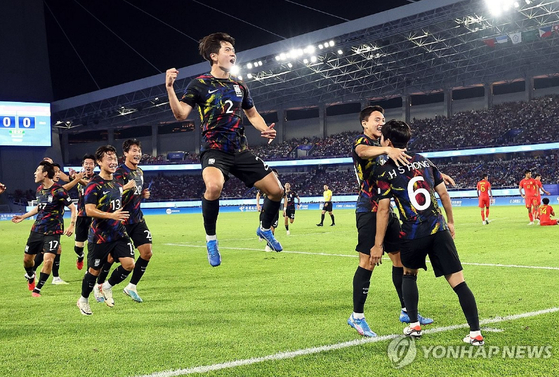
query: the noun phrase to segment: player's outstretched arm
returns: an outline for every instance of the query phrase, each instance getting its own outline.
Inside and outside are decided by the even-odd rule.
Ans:
[[[397,166],[403,165],[407,165],[411,157],[405,153],[406,149],[395,148],[391,147],[384,147],[368,145],[361,144],[355,147],[355,150],[358,156],[363,159],[369,159],[377,157],[382,155],[386,155],[395,162]]]
[[[35,215],[38,213],[38,205],[31,210],[23,215],[17,215],[12,217],[12,222],[17,223],[19,223],[25,219]]]

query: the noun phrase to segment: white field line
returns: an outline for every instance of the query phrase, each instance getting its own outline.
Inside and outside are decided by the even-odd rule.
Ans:
[[[559,270],[559,267],[543,266],[512,265],[498,264],[481,263],[471,262],[461,262],[462,265],[467,265],[487,267],[519,268],[530,269],[557,270]],[[356,258],[358,257],[357,253],[353,254],[338,254],[326,253],[314,252],[292,251],[283,250],[282,253],[291,254],[317,255],[322,256],[332,256],[343,257]],[[203,245],[182,244],[178,243],[166,243],[163,245],[170,246],[186,247],[197,248],[204,248],[207,246]],[[262,248],[242,248],[224,247],[220,246],[220,249],[227,250],[255,251],[262,251]],[[389,258],[382,258],[386,260],[389,260]]]
[[[176,370],[158,372],[151,374],[138,377],[166,377],[187,375],[197,373],[203,373],[259,363],[267,361],[273,361],[285,359],[291,359],[300,356],[313,354],[352,347],[369,343],[374,343],[392,339],[402,336],[401,334],[393,334],[371,338],[363,338],[351,341],[317,347],[309,348],[286,352],[280,352],[270,355],[216,364]],[[559,307],[552,307],[552,308],[502,317],[493,318],[480,321],[480,325],[492,324],[502,322],[543,315],[559,311]],[[468,327],[467,323],[466,324],[455,325],[424,330],[425,334],[444,332]]]

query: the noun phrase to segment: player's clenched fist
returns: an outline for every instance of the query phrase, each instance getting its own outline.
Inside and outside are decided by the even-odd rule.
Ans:
[[[166,70],[166,86],[168,87],[172,87],[174,83],[177,78],[179,71],[175,68],[171,68]]]

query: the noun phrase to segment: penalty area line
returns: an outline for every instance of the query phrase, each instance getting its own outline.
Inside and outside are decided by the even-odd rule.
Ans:
[[[466,265],[488,267],[518,268],[529,269],[558,270],[559,270],[559,267],[543,266],[514,265],[498,264],[485,263],[469,262],[461,262],[462,265]],[[340,254],[326,253],[314,252],[294,251],[284,250],[280,253],[310,255],[331,256],[355,258],[358,257],[357,253],[351,255],[349,254]],[[166,243],[163,245],[170,246],[186,247],[199,248],[206,248],[206,245],[179,244],[181,243]],[[262,248],[244,248],[224,247],[220,246],[220,249],[227,250],[254,251],[262,251]],[[384,260],[388,260],[390,259],[385,257]],[[431,263],[428,260],[427,263]]]
[[[220,370],[255,364],[268,361],[274,361],[286,359],[291,359],[300,356],[308,355],[342,349],[365,344],[381,342],[403,336],[399,334],[392,334],[371,338],[365,338],[329,345],[309,348],[286,352],[280,352],[270,355],[265,356],[239,360],[216,364],[176,370],[163,371],[136,377],[163,377],[180,376],[198,373],[206,373],[212,371]],[[559,307],[552,307],[552,308],[501,317],[497,317],[480,321],[480,325],[492,324],[507,321],[538,316],[553,313],[559,311]],[[450,331],[462,328],[468,328],[468,324],[462,324],[424,330],[426,334]]]

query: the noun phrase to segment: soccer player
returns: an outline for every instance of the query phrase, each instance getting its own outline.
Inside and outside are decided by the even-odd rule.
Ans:
[[[90,154],[85,154],[82,159],[82,170],[83,176],[77,187],[78,195],[78,214],[76,226],[74,249],[77,256],[76,266],[78,270],[82,270],[84,262],[84,244],[87,239],[90,226],[92,221],[91,217],[87,216],[85,209],[85,189],[92,177],[93,177],[95,165],[95,156]]]
[[[492,198],[491,184],[488,180],[488,174],[482,173],[482,178],[477,184],[478,205],[481,210],[482,225],[490,224],[488,218],[490,210],[490,205]]]
[[[206,189],[202,199],[202,207],[209,264],[215,267],[221,265],[221,260],[216,233],[216,224],[219,211],[219,200],[226,177],[230,173],[242,180],[247,187],[255,187],[265,193],[269,200],[264,203],[264,214],[261,225],[257,230],[257,235],[266,240],[275,251],[282,251],[282,246],[275,238],[270,228],[276,212],[278,212],[283,194],[281,183],[264,162],[249,151],[241,116],[243,112],[254,127],[261,132],[261,136],[271,141],[276,137],[275,123],[268,126],[256,108],[246,85],[230,74],[236,60],[234,45],[235,40],[226,33],[213,33],[203,38],[199,44],[199,53],[210,63],[211,71],[196,78],[189,83],[180,101],[176,95],[173,86],[179,72],[174,68],[166,70],[166,87],[169,97],[169,103],[176,120],[185,120],[197,104],[202,121],[202,142],[201,152],[202,174]]]
[[[412,158],[408,166],[399,167],[390,160],[377,171],[377,185],[380,189],[375,244],[371,252],[371,262],[377,265],[381,263],[384,239],[390,216],[390,198],[394,198],[402,221],[400,237],[401,260],[404,266],[403,287],[404,299],[411,322],[404,330],[404,335],[418,338],[423,334],[417,311],[418,298],[417,275],[419,268],[427,269],[425,259],[428,254],[436,277],[444,276],[457,295],[461,306],[470,328],[470,333],[462,340],[475,346],[484,345],[484,340],[480,328],[476,301],[473,294],[465,282],[460,261],[453,240],[455,233],[451,202],[441,174],[435,166],[427,159],[418,154],[409,153]],[[405,122],[392,120],[383,125],[382,132],[381,145],[406,148],[411,135],[411,130]],[[446,221],[439,208],[435,194],[439,195],[447,217]]]
[[[550,195],[550,192],[546,191],[543,187],[543,185],[541,181],[541,174],[537,173],[536,173],[534,177],[537,188],[535,197],[534,210],[534,215],[535,221],[540,221],[539,216],[539,210],[541,203],[541,194],[542,192],[547,195]]]
[[[324,217],[325,219],[325,213],[328,212],[331,218],[331,226],[335,226],[335,219],[333,214],[332,211],[333,206],[332,201],[332,192],[329,188],[327,184],[323,186],[324,190],[323,195],[324,201],[322,210],[321,215],[321,222],[315,225],[323,227]]]
[[[140,206],[142,199],[147,199],[151,196],[148,188],[143,189],[144,178],[142,169],[138,166],[142,157],[141,142],[135,139],[129,139],[124,141],[122,147],[125,158],[125,163],[119,166],[114,174],[114,179],[124,186],[129,182],[135,182],[134,187],[123,192],[123,209],[129,213],[129,217],[124,222],[127,234],[132,240],[140,255],[136,261],[130,282],[122,291],[133,300],[140,303],[144,301],[137,292],[137,285],[145,272],[152,255],[152,236],[143,216]],[[105,264],[97,280],[97,285],[94,289],[94,294],[97,298],[101,290],[99,286],[103,284],[112,264]]]
[[[354,142],[352,156],[355,170],[360,188],[356,205],[356,221],[358,233],[358,243],[355,249],[359,254],[359,262],[353,278],[353,312],[347,322],[363,336],[372,337],[376,335],[370,328],[365,318],[364,308],[368,295],[372,273],[376,265],[370,263],[370,252],[375,240],[377,201],[377,189],[375,185],[375,171],[385,162],[385,155],[404,166],[407,164],[407,155],[404,149],[400,149],[388,147],[380,147],[379,142],[382,128],[385,122],[384,109],[379,106],[368,106],[361,111],[359,117],[363,132]],[[386,250],[393,264],[392,273],[392,280],[401,304],[400,320],[404,322],[409,321],[402,295],[402,285],[403,267],[400,261],[399,250],[399,221],[395,216],[391,218],[389,229],[386,236]],[[429,318],[420,317],[423,324],[429,324],[434,321]]]
[[[534,225],[534,211],[536,200],[537,184],[535,180],[531,176],[531,170],[525,170],[525,178],[522,179],[519,184],[519,191],[521,195],[525,200],[525,204],[527,209],[530,222],[529,221],[528,225]]]
[[[5,193],[6,187],[3,183],[0,183],[0,193],[1,195],[4,191]]]
[[[539,207],[539,212],[540,224],[541,226],[558,225],[558,220],[556,219],[551,219],[550,217],[555,215],[554,211],[552,206],[549,205],[549,199],[547,198],[543,198],[542,203],[543,201],[543,205]]]
[[[30,216],[38,215],[33,225],[25,248],[24,259],[25,277],[28,281],[28,289],[32,291],[32,297],[40,297],[41,290],[50,275],[59,247],[61,233],[71,237],[75,224],[77,211],[65,189],[53,181],[55,173],[54,166],[46,161],[41,161],[34,174],[35,183],[41,183],[36,192],[37,206],[22,216],[17,215],[12,218],[12,222],[19,223]],[[37,253],[44,253],[44,261],[37,284],[35,286],[34,258]],[[64,232],[64,207],[68,207],[71,211],[71,224]]]
[[[290,235],[289,224],[294,222],[296,209],[295,204],[295,197],[298,201],[297,208],[300,208],[301,200],[297,193],[291,190],[291,185],[287,181],[284,186],[285,190],[284,205],[283,214],[285,225],[287,235]]]
[[[52,273],[53,277],[52,282],[53,285],[64,285],[68,283],[61,279],[59,274],[60,262],[61,252],[62,254],[61,244],[59,244],[58,249],[53,264],[52,269]],[[62,186],[67,192],[73,188],[83,176],[82,174],[78,174],[69,180],[71,181],[62,185]],[[62,172],[60,165],[57,163],[51,163],[54,168],[55,174],[53,178],[53,182],[60,185],[60,176]],[[34,272],[43,262],[44,257],[44,253],[36,253],[34,260]],[[45,158],[44,161],[53,161],[49,158]]]
[[[92,315],[88,298],[92,291],[100,269],[106,261],[118,261],[121,265],[114,270],[109,280],[103,283],[102,290],[104,301],[109,307],[114,307],[114,301],[111,288],[124,280],[134,268],[134,249],[122,222],[129,218],[129,212],[123,211],[122,202],[122,192],[135,186],[135,181],[130,181],[124,186],[113,177],[118,165],[116,150],[112,145],[98,147],[95,153],[96,161],[100,168],[100,173],[92,177],[85,191],[85,205],[86,215],[93,218],[88,239],[88,253],[87,257],[88,269],[82,281],[81,297],[76,301],[82,315]]]

